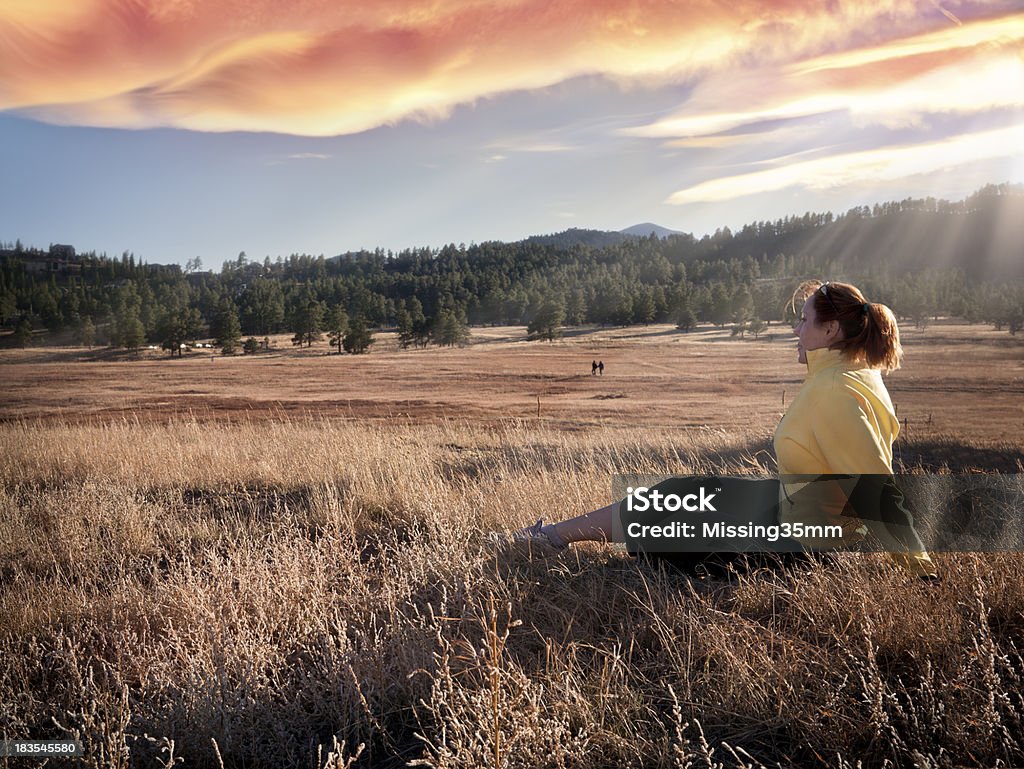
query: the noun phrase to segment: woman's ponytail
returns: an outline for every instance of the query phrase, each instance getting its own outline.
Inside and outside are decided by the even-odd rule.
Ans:
[[[900,366],[903,354],[897,323],[894,314],[886,305],[875,303],[864,303],[864,328],[860,338],[847,340],[852,343],[848,349],[851,353],[858,348],[867,365],[888,371],[897,370]]]

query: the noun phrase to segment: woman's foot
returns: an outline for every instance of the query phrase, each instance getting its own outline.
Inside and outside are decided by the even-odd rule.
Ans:
[[[545,524],[542,518],[533,525],[519,530],[510,534],[493,534],[492,538],[496,543],[514,546],[524,545],[532,549],[538,547],[558,551],[566,549],[570,544],[559,535],[553,524]]]

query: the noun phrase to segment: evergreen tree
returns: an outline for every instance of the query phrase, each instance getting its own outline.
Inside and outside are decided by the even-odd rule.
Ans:
[[[697,323],[697,317],[690,303],[685,301],[677,308],[675,317],[676,327],[681,330],[688,331],[696,327]]]
[[[293,316],[291,325],[294,333],[292,343],[300,346],[304,343],[310,347],[313,342],[322,340],[323,312],[323,306],[317,301],[307,301],[299,306]]]
[[[128,310],[126,315],[120,320],[118,331],[121,346],[132,351],[137,351],[145,341],[145,331],[142,323],[134,310]]]
[[[407,301],[407,307],[411,320],[413,341],[417,346],[424,347],[428,344],[430,336],[430,324],[425,315],[422,304],[417,297],[413,297]]]
[[[531,339],[546,339],[550,342],[561,334],[560,328],[564,321],[565,315],[564,306],[558,301],[554,299],[547,299],[538,309],[533,319],[526,328]]]
[[[732,319],[737,323],[744,323],[752,317],[754,313],[754,302],[750,291],[744,286],[734,294],[732,302]]]
[[[75,333],[75,339],[78,344],[85,346],[91,349],[95,342],[96,338],[96,328],[90,316],[85,316],[80,322]]]
[[[402,307],[396,311],[396,323],[400,348],[405,349],[414,343],[415,339],[413,328],[412,316],[406,308]]]
[[[126,340],[128,328],[138,317],[137,311],[134,306],[122,304],[115,310],[112,321],[110,332],[110,347],[121,348],[127,347]]]
[[[344,309],[341,305],[335,305],[328,314],[326,330],[329,336],[329,342],[332,346],[336,346],[340,355],[342,352],[344,337],[347,332],[349,323],[348,316]]]
[[[570,325],[577,326],[583,323],[587,314],[587,307],[586,300],[583,293],[579,288],[570,293],[566,306],[565,313],[565,324]]]
[[[63,317],[55,297],[57,290],[51,283],[37,285],[32,297],[32,308],[49,331],[54,332],[59,331],[63,325]]]
[[[17,344],[22,348],[26,348],[30,343],[32,336],[32,326],[30,321],[26,317],[22,317],[19,321],[15,329],[15,339]]]
[[[17,296],[14,290],[6,289],[0,292],[0,323],[6,322],[10,318],[16,314],[17,310]]]
[[[220,303],[217,314],[215,328],[210,329],[217,343],[221,346],[223,354],[227,355],[235,353],[241,339],[241,328],[234,302],[227,298],[223,298]]]
[[[446,308],[440,311],[432,326],[432,336],[434,343],[440,346],[453,346],[465,344],[469,337],[469,331],[465,323],[454,310]]]
[[[284,298],[280,282],[263,278],[259,278],[241,296],[241,318],[243,329],[247,334],[268,335],[279,330],[284,322],[285,311]]]
[[[171,307],[164,310],[157,323],[156,335],[161,344],[162,349],[168,350],[172,358],[176,352],[180,359],[182,353],[182,346],[185,342],[193,340],[198,337],[202,328],[202,321],[198,311],[194,308],[183,308]]]
[[[620,326],[627,326],[633,321],[633,313],[634,301],[632,296],[624,290],[620,289],[615,299],[612,309],[610,321],[615,325]]]
[[[523,318],[527,311],[529,306],[529,300],[525,293],[521,288],[517,288],[508,294],[505,304],[504,312],[505,316],[505,323],[511,325],[517,325],[523,322]]]
[[[656,307],[652,293],[648,290],[641,289],[633,298],[633,322],[640,323],[646,325],[650,324],[656,317]]]
[[[255,337],[248,337],[243,346],[243,354],[249,355],[258,352],[260,344]]]
[[[728,322],[733,311],[730,295],[724,284],[720,283],[715,283],[711,289],[710,304],[709,309],[711,322],[719,326],[723,325]]]
[[[343,346],[346,352],[353,354],[361,354],[367,352],[368,348],[374,342],[371,331],[367,327],[365,322],[361,316],[356,316],[349,324],[348,330],[343,339]]]

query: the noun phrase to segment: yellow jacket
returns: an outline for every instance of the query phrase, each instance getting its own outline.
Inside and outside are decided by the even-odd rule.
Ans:
[[[809,478],[796,479],[791,476],[814,476],[836,474],[892,476],[892,444],[899,432],[899,423],[879,371],[847,359],[837,350],[819,349],[807,351],[808,369],[804,384],[776,429],[774,443],[781,483],[780,521],[808,525],[840,525],[843,530],[842,538],[799,538],[803,546],[816,549],[830,549],[853,546],[864,538],[869,531],[886,546],[892,558],[916,575],[936,575],[936,569],[927,552],[922,549],[908,514],[905,521],[910,535],[900,540],[893,536],[893,530],[878,520],[864,520],[851,516],[847,508],[849,483],[835,482],[806,483]],[[917,543],[916,547],[906,545],[908,541]]]

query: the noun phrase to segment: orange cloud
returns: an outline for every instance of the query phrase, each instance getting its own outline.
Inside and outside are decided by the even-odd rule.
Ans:
[[[808,59],[826,50],[848,50],[852,39],[888,40],[900,33],[911,35],[951,24],[935,7],[896,0],[841,0],[828,12],[818,0],[738,0],[728,8],[712,0],[680,3],[675,0],[568,0],[553,3],[548,0],[445,0],[380,0],[374,3],[328,0],[46,0],[7,0],[0,8],[0,109],[18,109],[53,122],[124,127],[174,126],[203,130],[265,130],[310,135],[351,133],[408,118],[429,119],[445,116],[454,106],[510,90],[543,87],[579,75],[678,80],[745,63],[777,64]]]
[[[786,65],[717,74],[703,80],[680,113],[645,126],[624,130],[628,135],[679,139],[713,135],[766,121],[806,117],[832,111],[847,111],[862,122],[895,126],[913,124],[924,114],[945,112],[972,113],[996,108],[1024,108],[1024,60],[1020,55],[1024,42],[1024,13],[960,26],[938,32]]]

